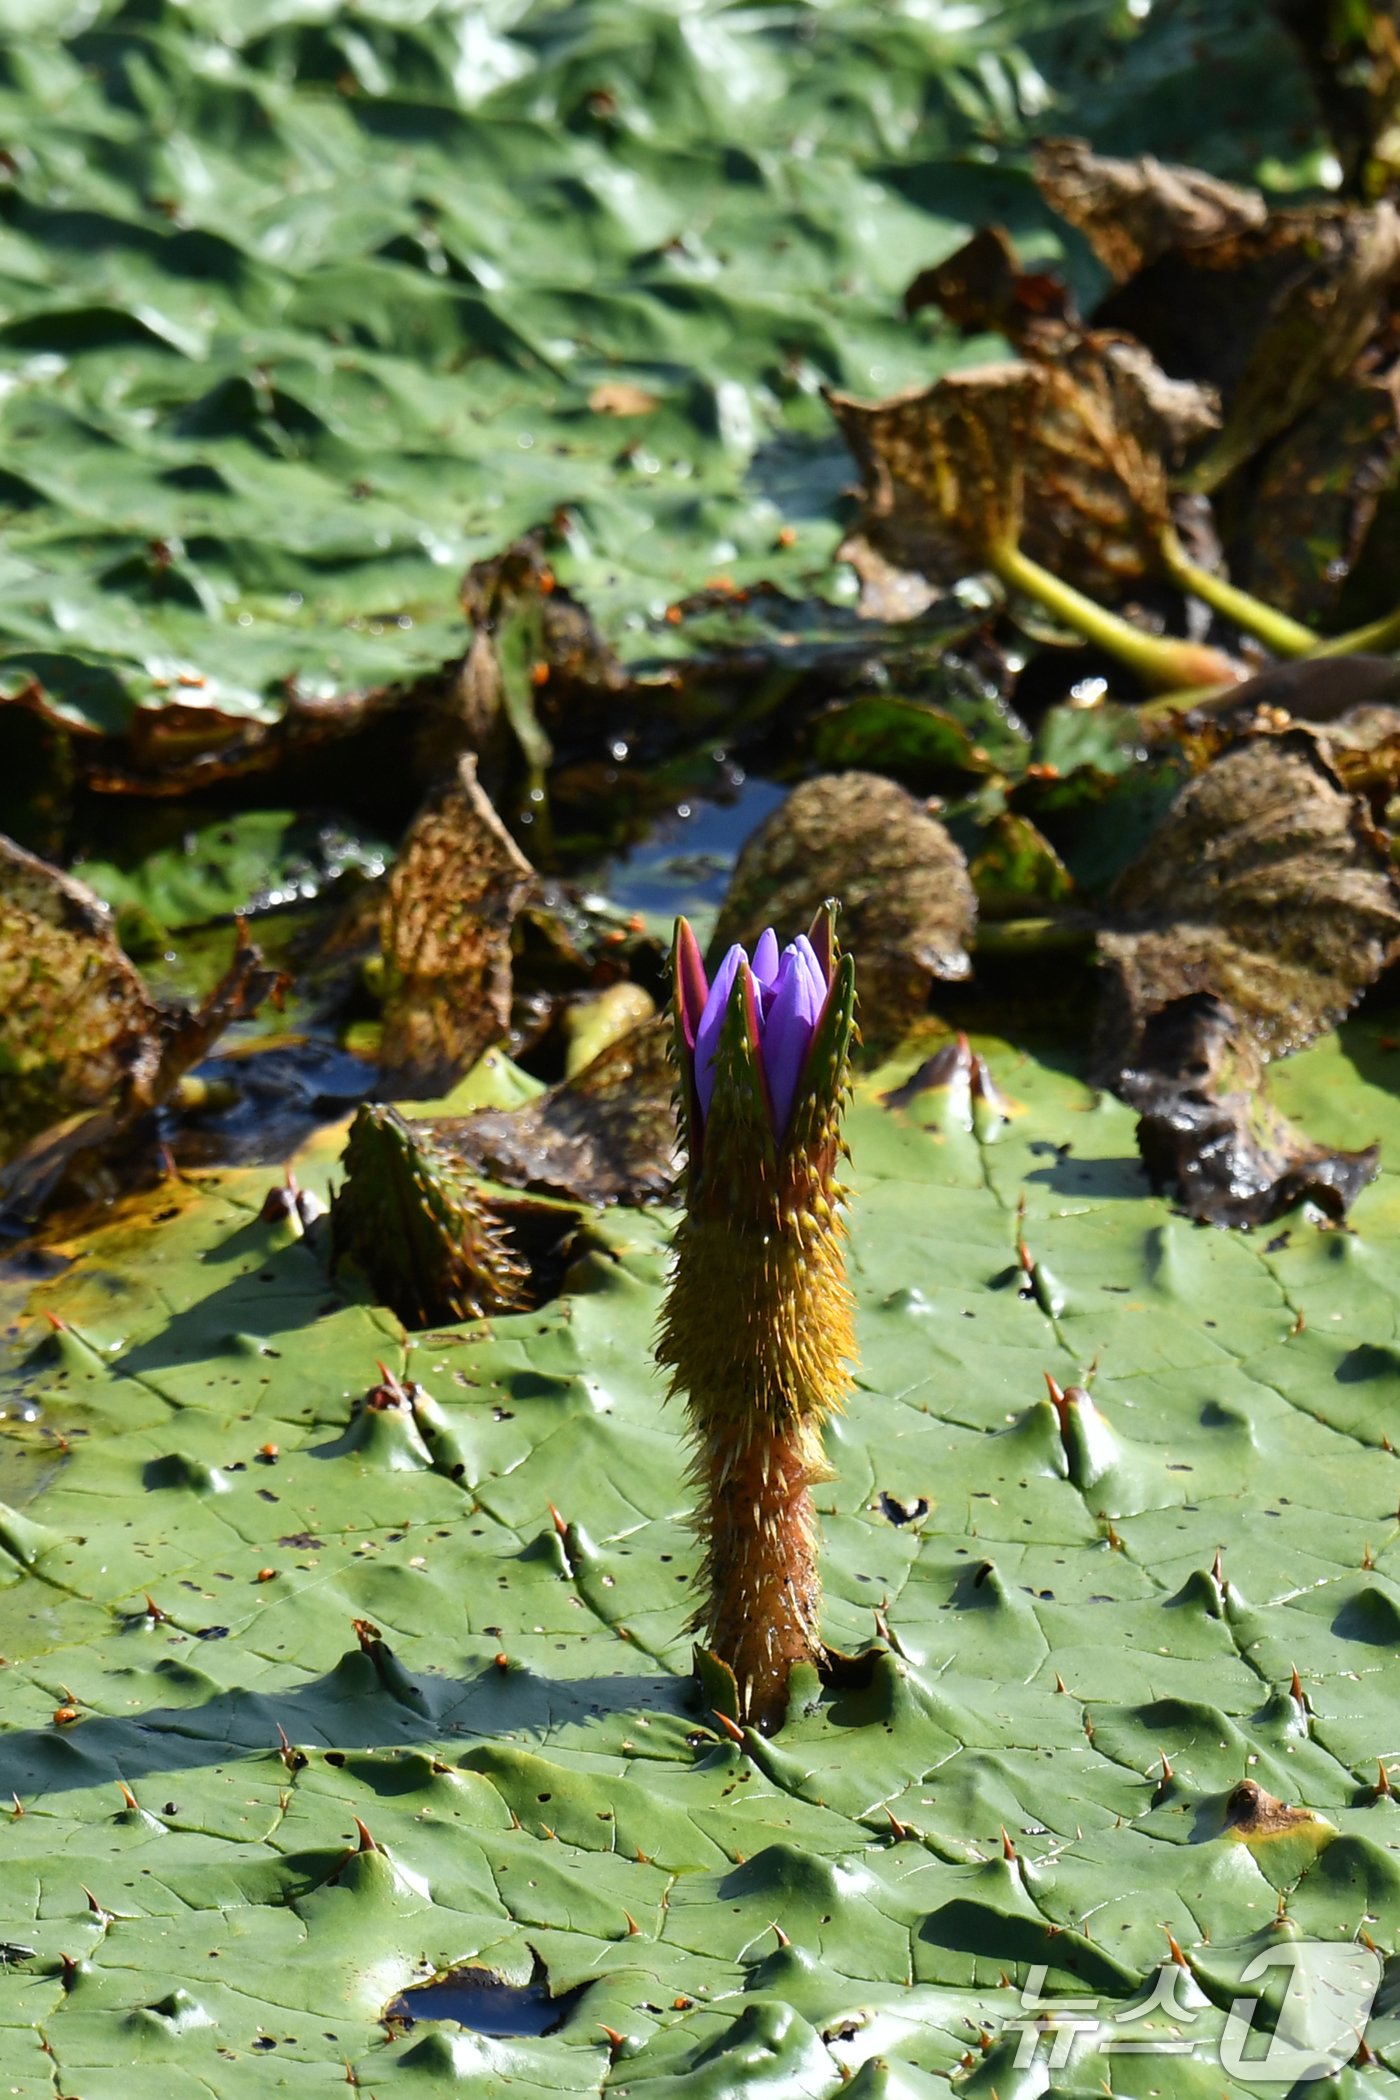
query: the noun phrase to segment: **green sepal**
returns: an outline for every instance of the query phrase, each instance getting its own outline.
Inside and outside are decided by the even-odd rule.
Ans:
[[[741,1720],[738,1688],[734,1671],[712,1650],[698,1643],[693,1647],[693,1670],[702,1703],[708,1712],[713,1712],[737,1724]]]
[[[706,1188],[712,1188],[724,1177],[750,1187],[755,1178],[771,1182],[777,1161],[771,1109],[759,1045],[756,995],[747,963],[738,971],[721,1029],[715,1062],[714,1086],[704,1128],[702,1152],[698,1163]],[[698,1165],[692,1154],[692,1176]]]

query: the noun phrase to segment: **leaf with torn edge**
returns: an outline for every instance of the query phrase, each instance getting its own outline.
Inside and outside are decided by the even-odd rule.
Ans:
[[[1134,1059],[1145,1020],[1154,1010],[1183,995],[1209,991],[1230,1005],[1266,1060],[1296,1051],[1339,1021],[1400,947],[1400,899],[1384,848],[1357,799],[1343,789],[1314,738],[1296,728],[1281,737],[1252,738],[1237,744],[1182,788],[1143,853],[1119,880],[1112,897],[1113,927],[1099,937],[1105,989],[1099,1028],[1098,1066],[1109,1079]]]
[[[1191,470],[1194,485],[1209,490],[1302,414],[1350,366],[1379,325],[1400,272],[1400,217],[1388,200],[1370,208],[1334,202],[1267,212],[1257,194],[1220,184],[1190,168],[1167,168],[1148,156],[1132,161],[1103,160],[1070,140],[1042,147],[1036,177],[1052,206],[1083,231],[1119,282],[1091,317],[1098,328],[1130,332],[1170,374],[1218,389],[1224,403],[1224,425],[1209,451]]]
[[[81,883],[0,837],[0,1157],[4,1203],[22,1213],[35,1214],[79,1163],[109,1150],[144,1115],[159,1105],[233,1021],[253,1011],[284,982],[279,971],[267,967],[240,922],[234,956],[226,972],[197,1008],[158,1005],[114,938],[108,908]]]
[[[87,887],[5,839],[0,841],[0,1157],[9,1157],[27,1141],[67,1116],[106,1107],[119,1112],[130,1100],[149,1101],[161,1059],[156,1010],[138,973],[115,941],[109,909]]]
[[[1215,403],[1207,389],[1169,378],[1141,346],[1116,336],[1060,329],[1052,347],[1038,340],[1034,356],[952,372],[933,386],[873,403],[834,391],[827,399],[862,472],[865,509],[842,554],[860,567],[863,546],[898,571],[914,571],[939,588],[949,586],[974,567],[1000,571],[1002,550],[1017,546],[1057,577],[1090,592],[1114,592],[1160,568],[1160,543],[1172,520],[1168,471],[1188,444],[1215,426]]]
[[[1085,236],[1102,264],[1119,283],[1129,280],[1164,252],[1200,247],[1263,226],[1269,212],[1261,193],[1224,181],[1191,166],[1162,162],[1151,155],[1117,159],[1096,154],[1084,139],[1052,138],[1039,142],[1032,157],[1032,173],[1042,195],[1056,212]]]

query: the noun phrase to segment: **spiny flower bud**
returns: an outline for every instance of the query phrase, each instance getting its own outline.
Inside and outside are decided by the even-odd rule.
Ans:
[[[734,1673],[743,1718],[770,1731],[782,1718],[792,1666],[823,1658],[812,1485],[831,1477],[822,1446],[821,1425],[849,1391],[854,1344],[836,1176],[854,1022],[854,964],[836,952],[831,906],[781,954],[770,930],[752,952],[731,948],[710,985],[691,928],[681,919],[676,933],[674,1011],[681,1119],[689,1150],[684,1204],[657,1355],[687,1404],[706,1596],[695,1623],[706,1644]]]
[[[343,1157],[347,1179],[331,1201],[331,1264],[336,1271],[348,1260],[362,1271],[379,1297],[413,1330],[520,1309],[528,1297],[528,1271],[482,1191],[465,1166],[421,1124],[411,1124],[390,1106],[364,1103],[356,1113]]]

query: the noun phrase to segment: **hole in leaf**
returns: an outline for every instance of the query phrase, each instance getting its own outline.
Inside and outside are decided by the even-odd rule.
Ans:
[[[879,1494],[877,1504],[881,1514],[892,1524],[899,1526],[919,1520],[928,1514],[931,1506],[927,1497],[922,1495],[912,1500],[902,1500],[882,1490]]]
[[[385,2019],[411,2025],[423,2019],[449,2020],[493,2039],[548,2036],[562,2026],[583,1993],[583,1986],[556,1996],[551,1994],[544,1964],[537,1957],[529,1983],[514,1986],[492,1971],[474,1967],[458,1967],[396,1996],[385,2009]]]

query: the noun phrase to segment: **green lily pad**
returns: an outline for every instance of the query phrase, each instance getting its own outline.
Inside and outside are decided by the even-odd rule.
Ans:
[[[858,1388],[829,1438],[835,1478],[821,1498],[828,1640],[847,1652],[879,1643],[865,1686],[799,1687],[783,1731],[735,1741],[694,1692],[688,1628],[695,1563],[681,1417],[665,1407],[649,1351],[669,1238],[666,1212],[603,1212],[559,1299],[539,1310],[407,1335],[388,1312],[341,1299],[312,1238],[260,1221],[267,1171],[201,1176],[121,1207],[30,1293],[9,1384],[39,1415],[5,1422],[5,1480],[42,1483],[0,1515],[0,1643],[8,1695],[0,1777],[21,1806],[0,1828],[0,1880],[29,1952],[0,1968],[0,2057],[23,2078],[42,2030],[70,2088],[103,2093],[137,2057],[222,2096],[354,2070],[375,2091],[492,2079],[533,2092],[637,2088],[833,2096],[853,2074],[874,2090],[917,2093],[996,2035],[991,2061],[1013,2063],[1027,1980],[1098,1999],[1104,2026],[1076,2077],[1132,2025],[1173,1938],[1210,1998],[1194,2031],[1218,2068],[1223,1978],[1282,1906],[1306,1937],[1391,1941],[1398,1915],[1392,1799],[1375,1782],[1392,1740],[1389,1659],[1400,1623],[1394,1552],[1398,1204],[1389,1171],[1358,1199],[1349,1233],[1296,1214],[1270,1239],[1194,1229],[1145,1188],[1127,1111],[1052,1064],[984,1040],[1004,1111],[969,1128],[950,1089],[908,1087],[910,1053],[863,1079],[848,1124],[855,1162],[851,1256],[862,1351]],[[378,2016],[404,1990],[463,1963],[564,1999],[554,2032],[496,2037],[432,2019],[385,2029]],[[1284,1067],[1281,1079],[1333,1142],[1357,1124],[1400,1138],[1374,1031],[1357,1024]],[[327,1136],[296,1161],[303,1186],[324,1194],[338,1146]],[[1198,2060],[1154,2064],[1172,2096],[1206,2091]],[[383,1361],[411,1404],[361,1409]]]

